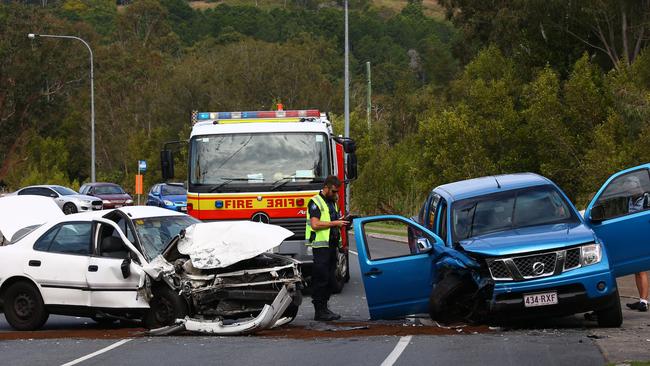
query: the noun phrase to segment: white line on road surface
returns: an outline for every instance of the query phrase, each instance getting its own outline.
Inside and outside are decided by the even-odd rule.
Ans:
[[[75,365],[101,354],[107,352],[120,346],[134,339],[130,338],[127,338],[129,339],[124,339],[113,344],[109,346],[92,353],[77,359],[69,362],[62,365],[60,366],[70,366]]]
[[[350,250],[348,251],[354,255],[358,256],[358,253],[352,250]]]
[[[391,366],[394,364],[410,342],[413,336],[409,336],[401,337],[394,349],[382,363],[381,366]]]

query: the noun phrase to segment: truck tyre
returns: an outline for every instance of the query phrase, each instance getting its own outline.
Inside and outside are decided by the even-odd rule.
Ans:
[[[618,290],[617,288],[615,296],[616,299],[615,304],[607,308],[596,312],[597,318],[597,322],[600,327],[620,327],[623,321],[623,318]]]
[[[160,286],[153,290],[154,297],[149,302],[150,308],[145,315],[143,320],[146,327],[152,329],[173,325],[176,319],[180,319],[185,318],[188,314],[188,306],[185,300],[177,293],[167,287]]]
[[[464,278],[456,274],[452,273],[445,276],[432,290],[429,301],[429,313],[432,319],[438,321],[445,323],[451,323],[459,321],[466,321],[472,313],[475,305],[472,296],[476,290],[476,286],[470,279]]]
[[[48,319],[49,315],[45,308],[42,298],[37,288],[30,283],[22,281],[12,284],[6,291],[4,299],[4,310],[5,316],[9,324],[14,328],[18,330],[25,331],[35,330],[41,328]]]
[[[349,278],[349,262],[348,253],[343,254],[338,252],[337,257],[336,280],[334,290],[333,288],[333,293],[337,294],[342,292],[346,282],[346,278],[350,279]]]

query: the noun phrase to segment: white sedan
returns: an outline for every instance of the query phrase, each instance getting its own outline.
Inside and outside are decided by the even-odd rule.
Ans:
[[[154,328],[179,324],[184,329],[222,334],[242,334],[288,322],[295,317],[300,301],[301,276],[296,261],[269,252],[292,233],[278,226],[249,222],[201,223],[188,215],[155,207],[137,206],[105,211],[95,211],[65,216],[52,200],[41,197],[11,196],[0,198],[0,297],[7,321],[17,330],[39,329],[46,321],[50,313],[91,317],[96,320],[109,322],[118,319],[143,320],[146,326]],[[225,326],[224,319],[239,319],[244,317],[249,319]]]

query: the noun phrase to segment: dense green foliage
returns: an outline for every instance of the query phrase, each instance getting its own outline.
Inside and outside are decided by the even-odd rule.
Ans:
[[[554,180],[582,206],[608,175],[616,170],[650,161],[650,55],[645,50],[648,2],[613,2],[514,1],[442,0],[450,21],[425,17],[421,1],[412,0],[398,13],[373,7],[372,1],[353,1],[350,16],[352,88],[351,136],[358,140],[360,177],[353,185],[353,209],[366,213],[384,212],[413,213],[429,190],[439,184],[483,175],[527,171],[538,172]],[[342,133],[343,80],[343,15],[341,7],[322,1],[277,1],[278,6],[222,5],[194,11],[185,0],[137,0],[120,10],[109,0],[69,0],[42,5],[0,4],[0,179],[10,190],[31,183],[60,183],[75,187],[89,179],[90,149],[88,54],[80,42],[54,39],[27,40],[26,33],[78,35],[88,41],[94,50],[97,145],[97,179],[118,182],[131,189],[138,159],[149,161],[145,187],[160,180],[159,152],[163,142],[188,138],[191,110],[267,110],[280,100],[288,109],[315,108],[334,113],[337,133]],[[365,107],[365,61],[372,62],[373,82],[372,129],[367,127]],[[607,31],[606,25],[617,31],[602,39],[592,29]],[[177,177],[183,176],[183,159],[179,156]],[[618,4],[616,15],[605,17]]]

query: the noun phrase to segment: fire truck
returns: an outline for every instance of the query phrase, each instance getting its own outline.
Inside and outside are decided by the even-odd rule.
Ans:
[[[317,110],[279,110],[273,111],[223,112],[192,112],[193,126],[189,140],[188,158],[187,197],[187,214],[203,221],[230,220],[249,220],[282,226],[295,233],[275,249],[277,253],[290,256],[302,263],[303,275],[308,279],[311,272],[312,257],[310,248],[305,245],[305,233],[307,206],[310,198],[319,192],[327,175],[336,175],[343,183],[339,195],[338,207],[345,209],[348,198],[345,193],[345,186],[357,176],[356,146],[352,139],[334,136],[328,115]],[[337,269],[337,291],[341,290],[349,278],[348,236],[345,229],[342,233],[344,253],[339,253]],[[173,157],[167,143],[161,153],[163,179],[167,180],[173,177]]]

